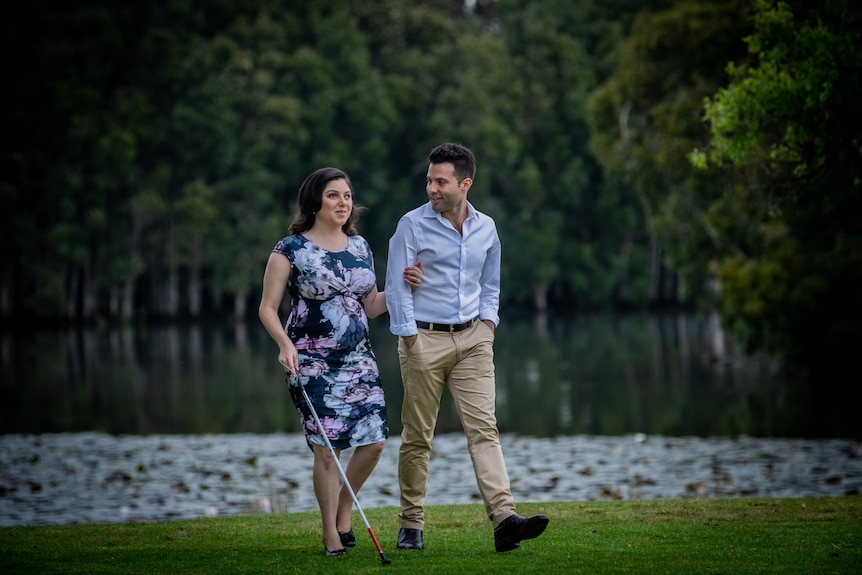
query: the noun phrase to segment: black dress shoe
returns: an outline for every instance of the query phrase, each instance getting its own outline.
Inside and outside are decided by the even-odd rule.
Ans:
[[[399,532],[397,544],[397,549],[424,549],[423,539],[422,530],[409,528],[401,528]]]
[[[328,557],[342,556],[346,556],[348,554],[347,550],[343,548],[330,551],[329,549],[325,547],[325,555]]]
[[[355,547],[356,543],[355,535],[352,529],[351,529],[346,532],[338,532],[339,536],[341,542],[344,547]]]
[[[538,537],[543,533],[548,524],[549,520],[545,515],[536,515],[526,518],[515,514],[506,519],[494,529],[495,547],[497,552],[505,552],[515,549],[519,546],[521,541]]]

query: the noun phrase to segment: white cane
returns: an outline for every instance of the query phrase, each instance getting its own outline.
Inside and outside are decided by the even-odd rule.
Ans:
[[[330,452],[335,463],[344,486],[348,491],[357,509],[380,556],[381,561],[383,565],[388,565],[392,562],[385,556],[350,483],[335,451],[329,439],[307,392],[304,387],[299,381],[298,376],[290,369],[290,379],[298,385],[307,404],[317,427],[324,440],[326,445]],[[288,368],[279,362],[282,367]]]

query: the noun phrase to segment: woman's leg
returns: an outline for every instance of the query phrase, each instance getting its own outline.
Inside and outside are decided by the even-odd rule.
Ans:
[[[345,473],[354,492],[358,493],[376,466],[382,454],[385,442],[381,441],[374,444],[357,447],[349,460]],[[353,506],[353,501],[348,490],[343,486],[339,494],[337,518],[337,531],[345,532],[351,529],[351,514]]]
[[[325,446],[313,445],[314,456],[313,477],[314,492],[320,508],[323,528],[323,543],[328,550],[334,551],[342,548],[336,525],[339,496],[340,478],[336,464],[329,449]],[[336,455],[340,454],[340,450],[336,450]]]

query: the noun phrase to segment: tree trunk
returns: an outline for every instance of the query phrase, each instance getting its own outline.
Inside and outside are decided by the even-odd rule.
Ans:
[[[66,286],[66,312],[67,318],[75,318],[77,314],[77,311],[80,280],[80,270],[66,266],[66,274],[67,279]]]
[[[8,274],[4,273],[2,276],[2,283],[0,283],[0,317],[7,317],[11,316],[12,310],[12,283]]]
[[[661,262],[662,256],[661,248],[653,242],[651,242],[650,277],[650,285],[648,298],[651,303],[658,303],[661,297],[662,275],[662,266]]]
[[[132,319],[134,312],[135,278],[130,278],[123,284],[120,299],[120,314],[123,319]]]
[[[91,259],[88,257],[82,270],[81,295],[81,315],[83,319],[92,319],[96,317],[97,307],[97,283],[94,279],[94,266]]]
[[[188,294],[189,312],[192,317],[199,317],[202,307],[202,289],[201,274],[203,243],[200,235],[196,235],[192,242],[192,251],[189,269]]]
[[[213,310],[217,313],[222,313],[224,310],[224,304],[223,300],[224,294],[221,288],[214,286],[210,288],[210,304]]]
[[[170,261],[168,267],[168,272],[166,280],[166,314],[170,317],[177,317],[179,310],[179,277],[178,264],[174,261]]]
[[[535,310],[541,313],[547,312],[547,285],[543,283],[534,286],[534,295],[533,297]]]
[[[170,317],[177,317],[179,310],[179,266],[177,252],[177,241],[175,227],[172,222],[168,231],[166,250],[166,255],[167,275],[165,281],[165,313]]]
[[[113,284],[110,286],[110,290],[108,306],[108,313],[110,317],[117,317],[119,313],[120,303],[120,286],[117,284]]]
[[[247,311],[247,293],[243,292],[235,292],[234,297],[234,319],[237,321],[243,320],[245,318]]]

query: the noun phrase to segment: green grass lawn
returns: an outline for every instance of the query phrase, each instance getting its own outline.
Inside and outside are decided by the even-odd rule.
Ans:
[[[124,523],[0,528],[0,570],[4,574],[218,574],[339,573],[442,574],[469,573],[590,574],[676,574],[735,573],[862,574],[862,497],[782,499],[697,499],[646,501],[615,501],[519,504],[520,514],[546,513],[552,521],[544,535],[509,553],[495,553],[491,527],[480,505],[431,506],[427,509],[424,551],[397,551],[395,542],[399,525],[395,507],[369,509],[365,511],[391,565],[384,566],[357,513],[353,513],[357,544],[346,557],[328,558],[323,555],[318,512],[312,512],[143,523]]]

